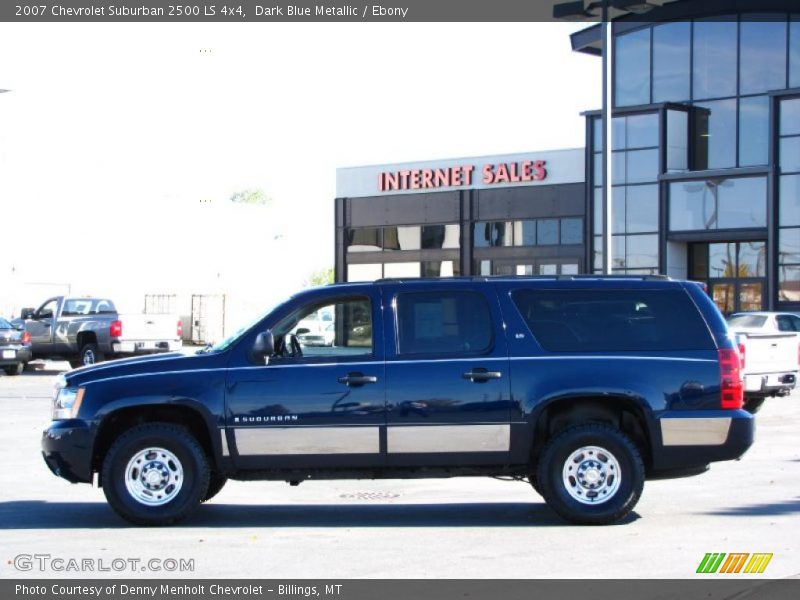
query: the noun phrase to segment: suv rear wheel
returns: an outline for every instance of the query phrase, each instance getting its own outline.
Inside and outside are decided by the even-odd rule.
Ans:
[[[628,436],[614,427],[598,423],[588,423],[571,427],[557,434],[547,443],[540,456],[536,478],[538,489],[549,506],[565,519],[580,524],[609,524],[619,521],[629,514],[639,500],[643,488],[645,472],[641,456],[636,446]]]
[[[147,423],[130,429],[111,446],[104,459],[102,469],[103,490],[110,505],[123,518],[137,525],[165,525],[175,523],[189,516],[206,496],[209,486],[210,471],[207,457],[196,439],[184,427],[163,423]]]

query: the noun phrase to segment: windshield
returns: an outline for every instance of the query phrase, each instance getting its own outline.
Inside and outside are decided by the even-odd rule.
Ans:
[[[260,314],[245,325],[238,329],[232,334],[216,344],[210,345],[196,352],[199,354],[211,353],[224,351],[232,345],[269,314],[281,306],[280,304],[271,308]]]
[[[0,318],[0,329],[13,329],[13,327],[10,322],[5,319],[1,317]]]
[[[767,317],[762,315],[753,315],[741,314],[729,317],[728,324],[730,327],[759,328],[763,327],[766,323]]]

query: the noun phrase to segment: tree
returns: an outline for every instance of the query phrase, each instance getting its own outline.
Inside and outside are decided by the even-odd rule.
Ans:
[[[310,287],[326,285],[334,282],[334,271],[333,267],[328,267],[315,271],[306,278],[305,287]]]
[[[255,205],[269,205],[273,200],[261,189],[245,189],[231,194],[230,201],[236,203]]]

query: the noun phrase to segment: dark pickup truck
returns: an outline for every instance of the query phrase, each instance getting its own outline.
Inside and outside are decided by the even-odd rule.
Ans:
[[[753,443],[754,420],[743,408],[739,359],[720,312],[698,284],[655,277],[559,277],[551,278],[462,278],[333,285],[304,291],[218,345],[191,356],[171,354],[116,361],[67,373],[56,385],[52,422],[42,436],[43,458],[52,472],[72,482],[92,482],[95,474],[111,506],[124,518],[138,524],[169,524],[184,518],[221,489],[226,480],[284,480],[294,485],[307,479],[504,476],[530,482],[558,514],[575,523],[604,524],[622,520],[636,505],[646,480],[702,473],[710,462],[739,458]],[[297,335],[297,323],[320,314],[332,315],[335,333],[332,346],[303,345]]]

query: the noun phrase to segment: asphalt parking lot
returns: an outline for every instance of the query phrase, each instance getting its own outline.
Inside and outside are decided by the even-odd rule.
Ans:
[[[95,569],[116,559],[193,559],[194,572],[170,572],[174,577],[402,578],[694,578],[696,569],[706,552],[766,552],[775,554],[763,576],[784,577],[800,575],[800,394],[768,401],[758,416],[757,444],[739,461],[715,464],[709,473],[693,478],[649,482],[633,515],[623,524],[604,527],[576,527],[560,521],[527,484],[480,478],[463,478],[450,480],[307,482],[295,487],[273,482],[229,482],[225,489],[186,523],[167,529],[136,528],[119,519],[106,504],[101,490],[85,485],[72,485],[51,475],[40,458],[39,443],[41,428],[49,420],[50,394],[54,379],[66,363],[47,363],[44,369],[17,377],[0,376],[0,546],[2,553],[1,577],[51,577],[132,576],[131,570],[103,572],[67,572],[48,569],[20,572],[15,556],[45,554],[53,558],[95,560]]]

